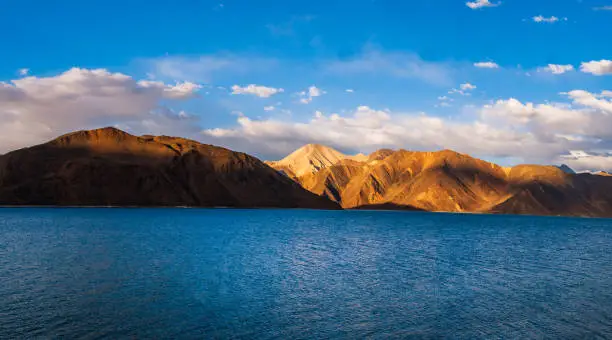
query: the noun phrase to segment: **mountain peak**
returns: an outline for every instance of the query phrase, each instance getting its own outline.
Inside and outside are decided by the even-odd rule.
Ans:
[[[310,143],[312,144],[307,144],[298,149],[288,156],[287,158],[298,155],[302,156],[305,154],[329,154],[340,155],[344,156],[342,153],[331,147],[326,146],[321,144],[316,144]]]
[[[132,138],[136,139],[137,137],[119,129],[114,127],[106,127],[90,130],[82,130],[62,135],[51,141],[50,144],[61,146],[65,146],[75,144],[79,144],[91,142],[98,142],[107,140],[124,141]]]
[[[309,173],[315,173],[324,168],[331,166],[344,159],[352,159],[353,157],[344,154],[330,147],[319,144],[308,144],[303,146],[281,160],[274,162],[268,162],[269,165],[293,174],[298,177]]]
[[[576,174],[576,172],[567,165],[565,164],[561,164],[563,165],[557,166],[557,167],[564,172],[570,174]]]

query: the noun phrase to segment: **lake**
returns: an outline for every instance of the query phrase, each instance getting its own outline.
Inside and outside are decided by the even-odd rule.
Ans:
[[[412,212],[198,209],[84,209],[0,208],[0,338],[230,338],[249,339],[464,338],[612,338],[612,220],[545,217],[465,215]]]

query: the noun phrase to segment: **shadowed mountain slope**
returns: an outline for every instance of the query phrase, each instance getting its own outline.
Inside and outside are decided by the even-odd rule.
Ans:
[[[72,205],[76,206],[97,205],[128,206],[198,206],[313,208],[337,209],[337,204],[307,191],[290,179],[249,155],[210,145],[206,145],[187,139],[162,136],[135,136],[114,128],[105,128],[95,130],[70,133],[44,144],[11,152],[0,157],[0,204],[11,205]]]

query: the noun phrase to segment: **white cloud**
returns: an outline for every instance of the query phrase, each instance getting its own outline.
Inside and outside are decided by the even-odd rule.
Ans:
[[[599,7],[594,7],[593,9],[597,11],[612,11],[612,6],[603,6]]]
[[[449,107],[453,106],[449,103],[454,101],[455,100],[447,96],[440,96],[436,99],[438,99],[439,103],[433,106],[436,107]]]
[[[449,94],[459,94],[463,96],[471,96],[471,91],[472,91],[477,88],[476,86],[470,83],[463,83],[465,84],[460,84],[459,89],[455,88],[451,89],[448,93]]]
[[[478,68],[497,69],[501,67],[497,64],[498,63],[488,61],[490,62],[480,62],[474,63],[474,66]]]
[[[245,87],[241,87],[237,85],[232,86],[232,94],[249,94],[257,96],[261,98],[268,98],[275,94],[284,92],[283,88],[275,88],[263,86],[252,84]]]
[[[587,112],[580,110],[576,110],[565,104],[545,104],[523,103],[513,97],[507,100],[499,100],[490,105],[485,105],[481,111],[482,119],[489,122],[498,120],[503,124],[510,124],[517,127],[523,127],[528,125],[532,132],[543,136],[551,131],[562,134],[583,134],[588,133],[589,117]]]
[[[465,83],[460,85],[461,90],[465,90],[469,91],[473,90],[477,88],[476,86],[469,83]]]
[[[320,89],[313,85],[308,88],[308,90],[297,93],[299,94],[297,95],[301,97],[300,99],[300,103],[304,104],[308,104],[312,102],[313,98],[318,97],[326,93],[326,92]]]
[[[271,58],[265,58],[254,56],[239,56],[231,54],[219,54],[217,55],[204,55],[195,57],[175,56],[169,56],[158,58],[141,60],[141,61],[153,77],[163,79],[176,79],[187,80],[195,82],[211,82],[212,80],[223,76],[228,77],[233,75],[257,72],[265,72],[278,65],[278,60]]]
[[[273,71],[278,73],[313,72],[334,75],[346,79],[348,75],[375,77],[392,77],[419,80],[434,85],[450,86],[453,82],[452,77],[456,71],[454,65],[449,62],[434,62],[424,60],[414,53],[382,51],[374,46],[366,45],[360,53],[347,58],[326,58],[316,62],[305,62],[282,60],[271,57],[253,55],[215,54],[196,56],[167,56],[156,58],[137,60],[141,67],[155,79],[167,81],[180,80],[201,83],[226,83],[234,81],[239,76],[247,74],[251,76],[267,76]]]
[[[585,73],[588,73],[599,76],[604,75],[612,75],[612,60],[602,60],[598,61],[582,62],[580,70]]]
[[[559,21],[560,20],[558,17],[554,16],[549,17],[545,17],[541,15],[537,15],[539,16],[535,16],[531,19],[535,22],[540,23],[554,23]],[[566,17],[565,20],[567,20]]]
[[[354,93],[354,90],[352,89],[346,89],[345,91],[348,93]]]
[[[581,89],[563,93],[564,102],[531,103],[512,98],[497,101],[478,109],[463,108],[463,119],[457,120],[453,117],[446,118],[420,113],[395,112],[362,106],[352,112],[324,114],[318,110],[310,121],[283,121],[275,119],[256,120],[244,116],[239,118],[237,126],[227,129],[211,129],[203,132],[203,138],[209,142],[225,145],[271,158],[280,157],[306,143],[318,143],[327,144],[344,150],[358,152],[369,152],[379,148],[404,148],[414,150],[432,150],[448,148],[480,157],[507,157],[512,160],[519,159],[527,162],[554,163],[571,150],[583,150],[587,153],[603,157],[612,156],[599,154],[597,150],[612,150],[612,97],[612,91],[593,93]],[[599,162],[597,168],[591,164],[587,168],[610,170],[612,166],[604,167],[608,161],[600,158],[589,158]],[[435,107],[448,107],[452,101],[448,96],[440,96]],[[587,167],[575,162],[566,162],[578,170]]]
[[[161,100],[183,100],[193,97],[200,86],[192,83],[179,83],[172,85],[150,81],[138,81],[127,75],[119,73],[112,73],[104,69],[93,70],[74,68],[58,75],[50,77],[28,77],[0,83],[0,152],[4,152],[17,148],[43,142],[64,133],[75,130],[120,124],[142,133],[154,133],[178,131],[186,132],[193,131],[192,124],[193,118],[183,113],[159,106]]]
[[[564,150],[555,144],[538,141],[534,135],[502,128],[497,128],[481,121],[458,123],[421,113],[395,113],[383,110],[376,110],[366,106],[361,106],[347,116],[336,114],[325,115],[319,112],[308,122],[285,122],[277,120],[253,120],[247,117],[239,117],[237,127],[230,129],[213,129],[202,131],[206,142],[218,143],[260,154],[268,155],[272,158],[283,156],[304,144],[315,142],[333,146],[346,150],[369,152],[383,147],[431,150],[448,148],[477,155],[501,156],[500,157],[520,155],[526,150],[543,150],[540,152],[534,151],[533,155],[547,154],[552,147],[558,152]]]
[[[415,54],[394,52],[385,52],[370,48],[366,48],[365,52],[349,59],[332,61],[326,63],[324,68],[328,73],[343,74],[366,74],[378,76],[390,76],[400,78],[414,79],[436,85],[448,85],[452,84],[452,77],[453,69],[446,63],[425,61]]]
[[[612,100],[605,99],[606,97],[610,97],[610,91],[604,91],[600,94],[595,94],[582,90],[574,90],[567,93],[568,97],[572,99],[574,103],[597,110],[607,113],[612,115]]]
[[[540,72],[547,72],[558,75],[561,74],[574,70],[574,66],[572,65],[564,65],[550,64],[546,66],[538,68],[539,73]]]
[[[275,110],[275,106],[265,106],[264,109],[264,111],[273,111]]]
[[[181,99],[193,97],[195,93],[201,88],[201,85],[189,82],[177,83],[174,85],[168,85],[160,81],[141,80],[137,84],[143,88],[155,88],[161,90],[162,97],[169,99]]]
[[[500,3],[502,2],[492,3],[488,0],[476,0],[472,2],[466,2],[466,6],[467,6],[472,9],[478,9],[488,7],[496,7],[502,4]]]
[[[564,163],[571,167],[574,171],[582,171],[595,172],[600,170],[609,171],[612,169],[612,153],[608,152],[604,153],[591,153],[580,150],[572,150],[566,155],[562,155],[557,159],[556,163]]]
[[[306,143],[315,142],[327,144],[349,151],[370,151],[383,147],[429,150],[448,148],[482,157],[516,157],[535,162],[552,162],[572,150],[582,150],[603,165],[608,155],[604,150],[612,150],[612,91],[590,92],[583,90],[574,90],[563,94],[561,102],[531,103],[512,98],[496,101],[478,110],[463,108],[461,117],[444,118],[423,113],[378,110],[365,106],[359,107],[351,112],[331,113],[316,112],[311,120],[303,121],[278,107],[275,112],[288,114],[284,118],[257,120],[243,114],[237,116],[237,125],[227,129],[211,129],[204,131],[201,137],[205,141],[260,155],[281,156]],[[136,133],[171,134],[192,137],[194,132],[200,129],[196,123],[197,118],[185,112],[162,106],[173,101],[188,99],[196,95],[200,85],[192,82],[166,83],[159,81],[133,79],[128,75],[101,70],[73,69],[53,77],[27,77],[0,83],[0,144],[3,148],[0,152],[42,142],[65,132],[86,128],[116,125]],[[299,98],[309,101],[325,92],[313,85],[299,94]],[[457,93],[467,94],[476,89],[475,85],[467,82],[458,86]],[[453,101],[449,96],[439,96],[438,107],[445,107]],[[581,163],[568,163],[574,168],[580,169]],[[593,170],[610,168],[592,167]]]
[[[30,70],[31,69],[25,68],[23,68],[18,70],[18,74],[21,76],[27,76],[29,74]]]
[[[595,148],[612,148],[612,132],[608,127],[612,125],[612,100],[607,99],[607,91],[597,94],[582,90],[576,90],[561,94],[572,100],[568,103],[547,103],[543,104],[523,103],[516,99],[498,100],[494,104],[486,105],[481,111],[481,119],[492,124],[512,126],[518,129],[527,130],[541,139],[561,138],[566,143],[572,143],[574,147],[590,149]]]

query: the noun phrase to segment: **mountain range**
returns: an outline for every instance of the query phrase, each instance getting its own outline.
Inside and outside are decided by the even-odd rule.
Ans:
[[[340,204],[344,208],[398,209],[449,212],[587,216],[612,216],[612,179],[604,175],[576,174],[567,166],[520,165],[513,167],[504,167],[449,150],[434,152],[418,152],[402,150],[379,150],[367,156],[345,156],[337,151],[321,145],[307,145],[282,160],[267,163],[292,178],[306,189]],[[334,155],[334,161],[323,164],[319,155]]]
[[[0,205],[80,206],[152,206],[313,208],[318,209],[389,209],[446,212],[519,214],[612,217],[612,177],[603,172],[596,174],[576,174],[567,166],[524,165],[504,167],[449,150],[427,152],[381,149],[369,155],[346,155],[332,148],[315,144],[306,145],[279,161],[265,162],[246,154],[182,138],[163,136],[136,136],[114,128],[104,128],[66,134],[44,144],[14,151],[0,157]]]

